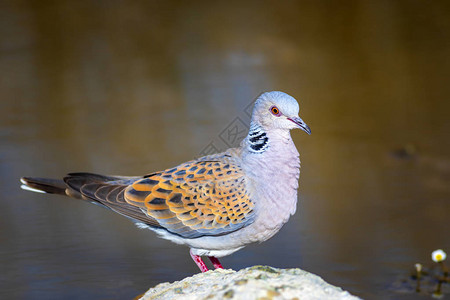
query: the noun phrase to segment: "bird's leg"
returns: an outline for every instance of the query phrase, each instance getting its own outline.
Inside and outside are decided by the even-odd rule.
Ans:
[[[218,259],[219,258],[217,258],[213,256],[208,256],[208,257],[212,263],[215,269],[223,269],[223,267]]]
[[[201,271],[202,272],[207,272],[208,270],[207,266],[206,266],[201,257],[192,253],[192,250],[190,250],[190,254],[192,258],[197,265]]]

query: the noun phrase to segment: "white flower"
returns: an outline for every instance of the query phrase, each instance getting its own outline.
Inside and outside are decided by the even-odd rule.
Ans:
[[[440,262],[445,260],[447,255],[446,254],[442,249],[438,249],[438,250],[433,251],[431,255],[433,261],[436,262]]]

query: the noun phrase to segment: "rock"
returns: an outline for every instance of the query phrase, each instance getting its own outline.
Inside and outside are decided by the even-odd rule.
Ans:
[[[336,299],[355,300],[359,298],[352,295],[338,287],[333,286],[327,283],[318,276],[299,269],[279,269],[266,266],[255,266],[237,271],[220,269],[198,274],[173,283],[162,283],[151,289],[146,292],[141,299],[145,300],[156,299],[271,299],[294,299],[311,300]]]

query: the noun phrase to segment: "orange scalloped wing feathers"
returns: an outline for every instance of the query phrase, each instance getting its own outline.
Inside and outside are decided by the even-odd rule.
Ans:
[[[177,167],[160,172],[151,174],[142,179],[135,182],[126,189],[124,194],[126,202],[139,208],[150,217],[156,219],[159,224],[171,232],[187,238],[193,238],[210,235],[220,235],[237,230],[253,222],[254,216],[253,209],[254,205],[247,191],[242,169],[232,162],[216,161],[190,161]]]

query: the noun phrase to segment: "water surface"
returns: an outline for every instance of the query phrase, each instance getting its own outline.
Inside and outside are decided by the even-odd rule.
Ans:
[[[109,174],[140,175],[174,166],[212,149],[222,150],[236,142],[222,133],[231,126],[248,127],[248,105],[260,92],[280,89],[297,98],[301,106],[301,115],[313,130],[311,137],[298,130],[292,133],[302,159],[298,211],[276,236],[263,244],[251,246],[223,259],[224,266],[236,269],[259,264],[286,268],[300,267],[367,299],[420,299],[424,297],[393,288],[394,283],[407,277],[415,262],[428,263],[431,251],[440,247],[450,252],[449,222],[450,212],[450,42],[450,7],[447,1],[418,2],[408,1],[282,2],[197,2],[59,1],[55,2],[5,1],[0,5],[0,234],[0,294],[2,298],[31,299],[130,299],[159,282],[179,280],[198,271],[185,248],[157,238],[153,233],[137,229],[126,219],[93,205],[57,196],[33,194],[19,189],[18,178],[23,175],[57,177],[73,171],[88,171]]]

